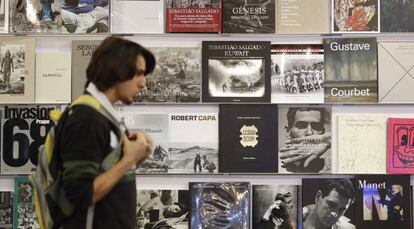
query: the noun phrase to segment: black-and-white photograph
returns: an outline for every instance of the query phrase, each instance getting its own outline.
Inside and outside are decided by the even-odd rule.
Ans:
[[[13,228],[13,194],[12,192],[0,191],[0,229],[9,229]]]
[[[278,131],[279,141],[279,173],[327,173],[331,171],[331,108],[322,106],[313,106],[291,107],[286,106],[284,107],[279,107],[279,127]]]
[[[201,72],[201,49],[196,47],[192,48],[178,47],[173,48],[169,47],[159,47],[155,48],[149,48],[154,54],[156,58],[156,66],[152,74],[146,77],[146,89],[139,94],[135,100],[137,102],[168,102],[172,103],[191,102],[200,102]]]
[[[31,182],[26,178],[15,178],[15,194],[17,194],[17,200],[15,200],[14,211],[14,215],[15,219],[14,220],[15,224],[13,228],[19,228],[17,229],[25,228],[36,229],[40,229],[40,226],[37,220],[37,216],[36,216],[33,202],[32,189]]]
[[[265,93],[265,65],[263,59],[208,59],[208,88],[210,96],[215,97],[262,97]]]
[[[355,190],[355,183],[353,179],[343,178],[345,179],[302,179],[302,229],[328,228],[356,229],[354,214]]]
[[[124,114],[125,122],[126,126],[131,130],[142,131],[149,134],[152,138],[154,143],[153,151],[145,161],[137,167],[136,172],[139,173],[168,173],[168,164],[169,160],[168,156],[169,138],[169,125],[168,114]]]
[[[90,0],[75,1],[71,0],[10,0],[10,7],[11,11],[10,20],[10,31],[14,33],[36,33],[40,32],[55,33],[92,33],[109,32],[109,0],[98,0],[94,1]]]
[[[5,12],[5,0],[0,0],[0,16],[3,16]],[[1,19],[4,20],[4,19],[5,18]]]
[[[253,185],[253,219],[253,229],[265,229],[269,228],[286,229],[297,229],[298,205],[298,186],[292,185]]]
[[[217,173],[219,165],[218,158],[218,113],[170,113],[170,137],[169,160],[169,173]]]
[[[323,103],[324,93],[324,66],[323,45],[303,46],[294,45],[292,46],[284,46],[274,45],[272,47],[271,62],[271,75],[272,103]]]
[[[168,0],[167,5],[168,3],[168,8],[220,8],[221,2],[221,0]]]
[[[190,183],[191,213],[191,218],[190,227],[193,228],[235,229],[249,229],[250,207],[250,184],[245,182],[241,183],[202,183]]]
[[[137,213],[136,217],[137,223],[137,229],[157,228],[162,229],[170,228],[177,229],[187,229],[189,224],[189,216],[188,211],[189,207],[188,200],[188,190],[137,190]]]
[[[25,45],[20,45],[9,44],[5,45],[0,45],[0,57],[1,61],[0,72],[0,94],[6,94],[23,95],[25,86],[26,67],[25,58]]]

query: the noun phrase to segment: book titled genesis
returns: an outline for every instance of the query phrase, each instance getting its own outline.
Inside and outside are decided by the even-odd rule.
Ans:
[[[283,228],[296,229],[298,220],[298,200],[299,186],[295,185],[252,185],[252,219],[253,229],[275,228],[274,220],[279,219],[281,222],[279,228]]]
[[[219,114],[220,118],[219,133],[219,154],[220,172],[229,173],[272,173],[277,172],[278,165],[277,148],[278,111],[276,105],[258,105],[220,105],[220,109]]]
[[[217,228],[246,229],[250,229],[250,184],[246,182],[229,182],[223,183],[201,182],[189,183],[190,191],[190,198],[191,212],[190,228]]]
[[[410,218],[413,216],[411,212],[410,181],[410,177],[406,175],[390,175],[386,176],[382,175],[361,175],[356,177],[356,198],[355,202],[356,208],[356,217],[358,225],[358,228],[370,229],[387,228],[410,229]]]
[[[373,103],[377,102],[377,45],[376,38],[328,38],[324,40],[325,78],[325,103]]]
[[[217,173],[219,165],[218,162],[218,113],[172,113],[169,115],[170,123],[170,137],[169,158],[169,173]]]
[[[226,0],[222,2],[224,6],[223,13],[223,33],[275,33],[275,0]]]
[[[102,42],[98,40],[73,40],[72,43],[72,76],[71,80],[72,88],[71,94],[72,100],[76,99],[78,97],[83,94],[85,88],[85,84],[87,80],[86,75],[86,70],[88,66],[94,52],[98,46]]]
[[[1,139],[1,174],[30,174],[35,170],[37,163],[39,147],[44,144],[48,131],[56,124],[49,118],[49,112],[52,110],[57,109],[61,106],[38,106],[15,105],[11,106],[6,106],[1,109],[1,130],[2,134]]]
[[[387,151],[388,158],[388,173],[410,174],[414,174],[414,118],[388,118],[388,153]]]
[[[183,32],[184,33],[220,33],[222,30],[222,0],[209,0],[207,1],[203,0],[187,1],[167,0],[166,17],[166,29],[167,33]]]
[[[270,102],[270,42],[258,41],[203,41],[202,46],[202,98],[203,102]]]

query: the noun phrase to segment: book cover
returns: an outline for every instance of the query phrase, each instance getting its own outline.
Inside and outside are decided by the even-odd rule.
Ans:
[[[377,70],[377,43],[376,38],[326,38],[324,41],[325,78],[325,103],[376,103],[378,95]]]
[[[184,0],[167,0],[166,17],[166,29],[167,33],[181,32],[182,33],[220,33],[222,30],[222,5],[221,0],[194,0],[190,1]]]
[[[278,155],[278,162],[279,173],[327,173],[331,172],[331,137],[332,133],[331,120],[331,108],[323,106],[285,106],[279,108],[278,120],[279,125],[278,132],[278,140],[279,144]]]
[[[154,143],[154,147],[153,151],[147,159],[141,164],[137,167],[136,172],[141,174],[162,173],[168,173],[168,164],[169,156],[168,158],[169,138],[169,119],[168,114],[140,114],[124,113],[125,123],[128,129],[135,131],[142,131],[148,134],[152,137]]]
[[[298,228],[297,221],[298,223],[298,186],[294,185],[252,185],[252,219],[253,229],[272,228],[283,228],[294,229]]]
[[[333,33],[379,33],[380,29],[380,0],[365,0],[361,1],[339,0],[332,0],[332,14],[331,18],[332,30]]]
[[[330,0],[276,0],[276,33],[283,34],[321,34],[329,32],[329,27],[330,19],[329,21],[330,11]]]
[[[223,33],[275,33],[275,0],[224,0],[223,3]]]
[[[111,3],[111,33],[125,34],[148,33],[155,34],[164,32],[164,0],[112,0]],[[137,9],[140,9],[138,14]]]
[[[33,198],[32,191],[33,187],[28,177],[15,177],[14,180],[13,215],[13,228],[25,228],[40,229],[40,226],[37,220],[37,217],[35,213],[34,199]]]
[[[94,52],[101,42],[100,40],[72,40],[72,69],[71,74],[72,72],[71,83],[72,89],[71,93],[72,101],[81,95],[82,95],[85,89],[85,85],[87,80],[86,75],[86,70],[89,64],[91,58]]]
[[[189,190],[137,190],[137,225],[136,229],[155,228],[162,228],[167,227],[184,229],[189,228]]]
[[[412,215],[411,211],[410,192],[410,177],[402,175],[390,175],[386,176],[382,175],[361,175],[356,177],[357,187],[355,203],[358,228],[370,229],[385,228],[393,228],[410,229],[410,223]]]
[[[13,192],[7,191],[0,191],[0,228],[3,229],[12,229],[13,227]]]
[[[414,2],[406,0],[397,0],[395,1],[381,1],[381,12],[380,16],[381,26],[381,32],[414,32]]]
[[[219,126],[218,113],[171,113],[169,116],[170,128],[169,165],[168,173],[217,173],[219,167],[218,152],[219,144],[218,133]]]
[[[225,173],[274,173],[278,171],[277,167],[278,163],[277,148],[278,111],[276,105],[265,104],[261,105],[255,104],[249,105],[220,105],[219,116],[219,162],[220,164],[219,171]]]
[[[270,42],[252,41],[203,41],[202,46],[202,98],[203,102],[270,102],[270,70]]]
[[[378,42],[378,90],[379,96],[378,101],[381,103],[414,103],[414,98],[412,94],[412,89],[414,86],[414,42],[402,42]]]
[[[50,103],[70,103],[71,99],[71,53],[36,53],[36,73],[35,96],[35,103],[45,104]]]
[[[35,57],[35,41],[33,38],[21,37],[2,37],[0,40],[0,55],[1,59],[0,76],[0,103],[33,103],[34,99]]]
[[[49,112],[55,109],[59,109],[60,106],[32,106],[6,105],[1,110],[1,130],[2,134],[1,139],[1,174],[30,174],[35,170],[37,163],[39,146],[43,145],[48,132],[55,124],[49,117]]]
[[[10,0],[10,32],[13,33],[109,33],[109,9],[108,0],[94,1],[72,1],[68,0],[54,1],[30,0]]]
[[[4,0],[0,0],[0,33],[9,33],[9,2],[11,1]]]
[[[389,173],[414,174],[414,118],[389,118],[388,121],[388,149],[387,147],[388,171]]]
[[[355,173],[370,174],[386,174],[386,168],[387,130],[387,116],[379,114],[364,114],[356,113],[354,114],[342,114],[337,116],[337,143],[338,173],[357,174]]]
[[[308,45],[301,45],[297,44],[287,45],[282,45],[272,44],[271,55],[271,103],[324,103],[324,53],[322,44]]]
[[[349,229],[364,228],[356,225],[355,210],[355,180],[347,178],[339,178],[335,179],[327,178],[310,178],[306,179],[302,179],[302,229],[319,228],[345,228]]]
[[[191,209],[190,213],[191,217],[190,224],[190,228],[221,228],[244,229],[250,229],[250,183],[245,182],[210,183],[206,182],[189,183],[190,191],[190,203]]]
[[[153,72],[146,77],[146,90],[141,91],[135,99],[135,103],[195,103],[200,102],[201,86],[201,51],[200,47],[149,47],[148,49],[153,53],[156,58],[156,66]]]

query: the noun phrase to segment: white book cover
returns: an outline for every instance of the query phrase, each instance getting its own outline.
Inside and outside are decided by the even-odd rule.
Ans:
[[[37,53],[36,56],[36,71],[35,94],[35,103],[45,104],[52,103],[70,103],[71,99],[71,53]]]
[[[2,37],[0,40],[0,58],[1,60],[0,65],[0,103],[34,103],[34,83],[35,71],[34,73],[35,65],[35,39],[24,37]]]
[[[414,85],[414,42],[378,42],[378,101],[381,103],[413,103],[414,101],[413,91]]]
[[[387,129],[387,115],[383,114],[345,114],[343,115],[338,115],[338,168],[338,173],[347,173],[351,174],[355,173],[370,174],[381,174],[386,173]]]
[[[169,136],[169,125],[168,114],[133,114],[124,114],[125,122],[126,125],[130,131],[142,131],[150,135],[154,142],[154,147],[153,151],[145,161],[140,165],[138,167],[136,171],[138,173],[168,173],[168,158]]]
[[[170,123],[170,140],[169,157],[170,163],[169,173],[218,173],[218,113],[173,113],[169,115]]]
[[[164,33],[164,0],[112,0],[111,17],[111,32],[114,33],[130,34],[139,33]]]

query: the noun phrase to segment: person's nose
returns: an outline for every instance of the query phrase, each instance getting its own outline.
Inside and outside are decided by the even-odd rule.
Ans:
[[[306,136],[313,135],[314,134],[310,123],[309,122],[305,130],[305,134]]]

